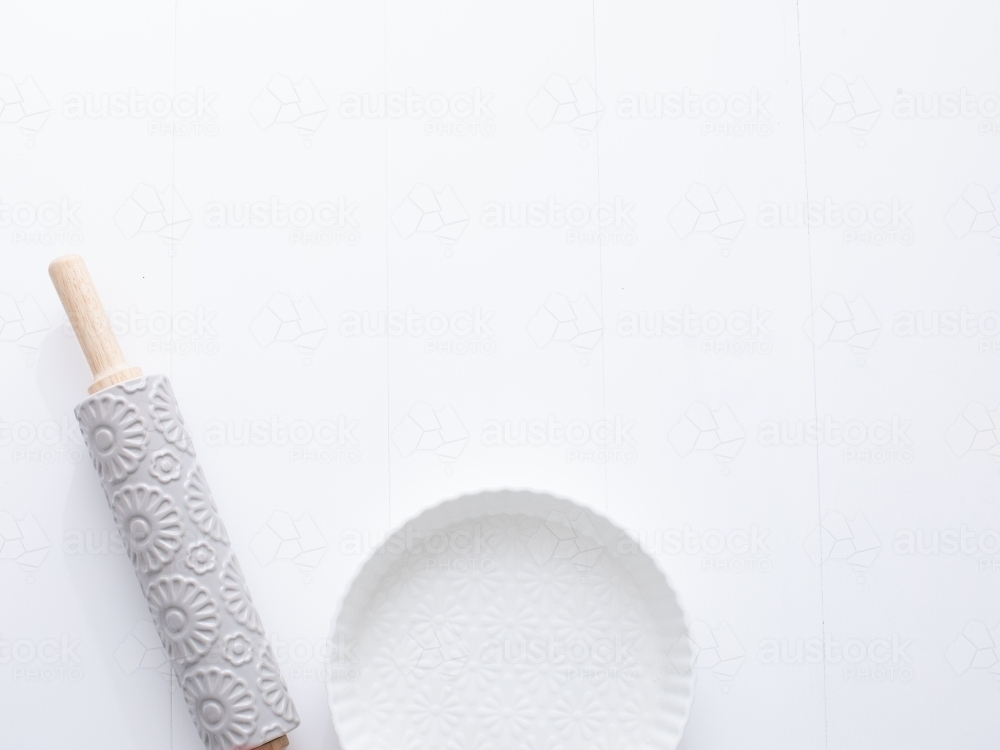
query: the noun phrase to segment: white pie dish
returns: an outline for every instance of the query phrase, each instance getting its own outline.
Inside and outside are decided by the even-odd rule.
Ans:
[[[328,691],[335,726],[343,750],[441,750],[587,748],[673,750],[679,742],[690,711],[695,679],[684,613],[658,565],[609,520],[570,501],[545,494],[502,490],[461,497],[429,509],[390,535],[363,566],[341,602],[331,627]]]

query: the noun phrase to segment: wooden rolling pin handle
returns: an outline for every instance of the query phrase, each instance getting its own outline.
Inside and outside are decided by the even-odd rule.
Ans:
[[[88,387],[88,393],[92,394],[119,383],[141,377],[141,368],[130,366],[126,361],[83,258],[75,253],[57,257],[49,266],[49,273],[94,377],[94,382]]]

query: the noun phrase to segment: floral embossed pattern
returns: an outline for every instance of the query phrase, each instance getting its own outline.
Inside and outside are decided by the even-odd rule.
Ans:
[[[260,746],[298,726],[298,716],[271,651],[262,652],[264,630],[208,486],[166,377],[154,375],[110,387],[82,402],[76,412],[115,519],[154,619],[154,624],[207,747],[218,750]]]
[[[242,633],[236,633],[226,638],[223,654],[225,659],[235,666],[239,666],[248,662],[253,658],[253,645],[249,638]]]
[[[169,654],[173,660],[189,665],[208,652],[217,638],[220,621],[215,604],[208,590],[194,580],[179,576],[157,579],[150,586],[147,596],[154,623]]]
[[[639,549],[622,551],[619,528],[570,502],[532,493],[499,492],[461,498],[426,512],[390,538],[363,568],[349,590],[331,633],[331,642],[350,645],[349,662],[330,660],[328,688],[334,719],[343,750],[436,750],[440,748],[641,748],[675,750],[690,708],[694,680],[683,615],[666,580],[653,561]]]
[[[177,446],[178,449],[193,455],[193,444],[177,404],[169,382],[164,378],[160,378],[152,388],[150,409],[156,429],[163,434],[167,441]]]
[[[182,528],[179,514],[174,501],[157,487],[143,484],[125,486],[114,494],[112,502],[113,515],[125,542],[128,553],[137,571],[144,573],[157,572],[173,560],[175,554],[181,545]]]
[[[203,741],[209,750],[229,750],[248,746],[247,741],[255,730],[258,714],[254,696],[248,689],[246,683],[232,672],[214,668],[194,670],[185,676],[182,684],[185,700]]]
[[[265,640],[259,651],[257,666],[258,674],[258,686],[262,692],[265,703],[271,707],[276,713],[287,721],[293,721],[298,722],[298,716],[289,696],[284,680],[281,675],[270,646]]]
[[[185,486],[186,491],[185,502],[193,519],[200,530],[216,540],[228,543],[228,535],[217,511],[214,500],[209,489],[200,465],[196,465],[189,474]]]
[[[187,556],[185,559],[185,565],[199,575],[203,575],[216,569],[216,560],[217,556],[214,547],[204,540],[202,540],[189,547]]]
[[[264,634],[263,627],[246,585],[239,563],[235,556],[231,556],[227,561],[223,569],[222,580],[222,597],[225,602],[226,608],[240,624],[257,633]]]
[[[151,460],[150,471],[158,481],[165,484],[180,477],[181,470],[181,465],[180,460],[174,451],[169,448],[165,448],[154,453]]]
[[[139,409],[125,400],[111,395],[102,395],[85,402],[77,407],[76,415],[95,467],[101,479],[111,484],[119,483],[136,470],[146,454],[147,435],[145,422],[139,414]]]

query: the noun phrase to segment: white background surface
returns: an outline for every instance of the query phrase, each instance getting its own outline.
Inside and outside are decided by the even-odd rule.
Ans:
[[[198,748],[187,709],[138,642],[149,616],[71,417],[90,379],[45,271],[50,259],[69,250],[85,254],[133,363],[169,374],[302,718],[293,747],[336,747],[323,684],[321,647],[337,600],[362,557],[346,543],[358,532],[367,540],[445,497],[501,485],[548,490],[590,505],[650,541],[692,618],[721,640],[704,643],[696,697],[683,748],[878,748],[985,747],[998,736],[1000,629],[1000,524],[995,499],[1000,305],[997,276],[998,143],[997,10],[991,3],[571,3],[207,4],[22,4],[5,10],[0,61],[0,287],[1,296],[0,491],[0,710],[7,744],[31,746]],[[491,205],[619,203],[624,211],[611,226],[491,226]],[[271,202],[344,207],[333,226],[212,226],[220,207]],[[466,440],[454,461],[390,437],[416,404],[455,411]],[[621,424],[609,442],[491,445],[493,425],[535,421]],[[453,193],[467,222],[452,243],[393,216],[417,184]],[[347,335],[345,320],[411,309],[424,320],[480,311],[482,329],[426,333]],[[349,116],[350,99],[411,91],[424,104],[432,94],[485,98],[481,112]],[[732,196],[735,239],[726,243],[673,210],[696,185]],[[694,404],[732,412],[733,459],[713,456],[711,424],[694,450],[676,427]],[[599,340],[553,341],[542,308],[562,295],[603,321]],[[324,117],[276,123],[264,93],[278,75],[313,89]],[[157,118],[137,106],[122,116],[74,115],[73,103],[128,92],[180,104],[180,114]],[[623,319],[687,310],[700,321],[679,333],[624,335]],[[623,101],[686,92],[700,102],[675,116],[625,117]],[[270,436],[241,445],[244,422],[272,419],[313,433],[302,447]],[[143,186],[178,199],[137,222],[130,196]],[[300,303],[302,319],[274,332],[283,296]],[[755,330],[715,330],[718,319],[754,315],[764,322]],[[543,91],[577,83],[577,100],[558,110]],[[807,200],[822,207],[812,226],[767,217],[800,215]],[[821,523],[843,543],[810,556]],[[796,660],[809,638],[827,642],[827,657]],[[828,316],[841,299],[854,305],[833,334]],[[823,442],[787,439],[818,420]],[[825,204],[867,214],[854,228]],[[602,116],[563,122],[594,109],[585,93],[593,87]],[[950,117],[945,95],[964,93],[964,110]],[[958,331],[932,322],[965,312]],[[209,106],[193,113],[183,106],[200,92]],[[737,111],[714,116],[713,104],[729,100]],[[755,96],[761,105],[753,114],[737,106]]]

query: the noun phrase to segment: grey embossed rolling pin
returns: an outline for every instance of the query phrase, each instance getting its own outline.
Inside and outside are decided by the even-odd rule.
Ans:
[[[82,258],[69,254],[53,261],[48,270],[95,378],[88,398],[75,409],[76,416],[159,633],[200,736],[209,750],[245,749],[282,750],[289,745],[285,735],[300,723],[225,529],[166,376],[143,376],[141,370],[127,365]]]

